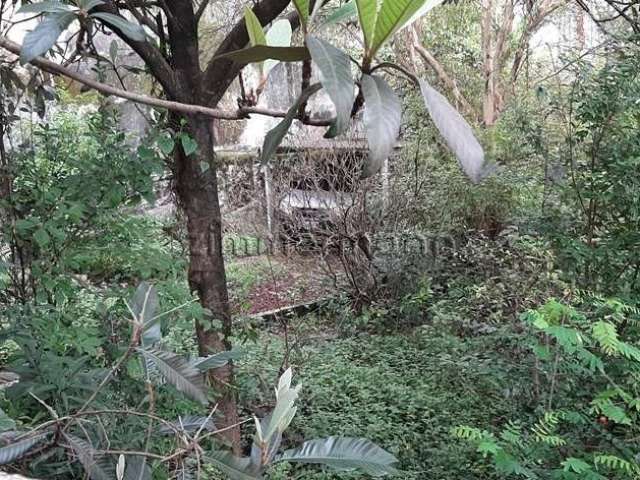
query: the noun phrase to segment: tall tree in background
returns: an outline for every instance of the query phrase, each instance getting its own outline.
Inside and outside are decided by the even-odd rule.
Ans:
[[[531,39],[555,11],[567,4],[569,0],[535,0],[528,2],[520,2],[516,0],[481,0],[481,36],[480,40],[482,73],[484,82],[482,112],[478,117],[486,127],[494,125],[504,108],[507,101],[515,92],[515,88],[528,53]],[[414,31],[412,48],[419,54],[426,67],[434,72],[439,80],[450,93],[458,106],[466,112],[471,113],[473,109],[459,88],[454,78],[421,40],[420,32],[417,24]]]

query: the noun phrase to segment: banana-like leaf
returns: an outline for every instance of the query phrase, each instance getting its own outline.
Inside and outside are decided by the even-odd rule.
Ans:
[[[249,458],[235,456],[229,452],[219,451],[214,451],[204,457],[204,461],[213,465],[228,476],[230,480],[256,480],[261,478],[261,474],[253,469]]]
[[[216,427],[213,421],[209,417],[193,416],[184,416],[186,417],[181,417],[177,420],[170,422],[178,431],[195,432],[202,428],[202,430],[209,431],[214,431]],[[171,435],[176,432],[167,425],[164,425],[158,429],[159,433],[163,435]]]
[[[373,44],[371,50],[371,56],[373,57],[389,38],[405,25],[424,4],[426,0],[382,0],[382,4],[377,16]]]
[[[426,81],[421,79],[420,84],[421,91],[428,111],[434,123],[450,148],[456,156],[464,172],[475,183],[482,179],[484,167],[484,151],[474,134],[470,126],[455,108],[448,102],[446,98],[430,86]]]
[[[352,0],[335,9],[326,17],[323,23],[323,26],[331,25],[339,23],[350,19],[357,16],[358,12],[357,6],[355,0]]]
[[[290,108],[282,121],[266,134],[261,153],[261,163],[266,164],[275,153],[277,149],[289,130],[296,116],[301,105],[321,89],[321,84],[314,84],[302,92],[295,104]]]
[[[7,446],[0,448],[0,465],[9,464],[27,455],[32,449],[38,445],[48,437],[49,433],[47,432],[15,442]]]
[[[242,357],[242,352],[238,349],[234,349],[232,350],[220,352],[206,357],[200,357],[191,363],[192,366],[204,373],[211,369],[219,368],[229,363],[229,361]]]
[[[378,0],[352,0],[356,2],[360,26],[363,32],[364,36],[365,45],[367,52],[370,51],[373,45],[376,25],[376,21],[378,13]]]
[[[336,111],[335,127],[331,129],[332,136],[340,135],[348,128],[355,97],[355,85],[352,74],[350,58],[346,53],[321,39],[308,35],[306,42],[314,62],[320,70],[322,85],[334,104]]]
[[[96,455],[92,446],[86,441],[72,435],[64,434],[65,438],[71,447],[77,458],[91,479],[92,480],[113,480],[116,476],[116,466],[110,457]]]
[[[309,0],[293,0],[294,5],[299,15],[302,25],[306,27],[309,21],[310,11],[310,5]]]
[[[274,47],[291,47],[292,29],[290,22],[284,19],[282,19],[275,22],[266,34],[266,45]],[[264,62],[263,69],[263,75],[267,77],[270,72],[280,61],[269,59]]]
[[[43,19],[36,27],[25,36],[20,55],[20,63],[25,64],[42,55],[51,49],[61,34],[76,18],[75,12],[57,12],[46,14]]]
[[[229,59],[241,64],[257,63],[270,59],[286,62],[300,62],[311,58],[309,51],[306,47],[284,47],[261,45],[256,46],[234,51],[217,56],[212,60]]]
[[[259,20],[256,16],[252,9],[246,6],[244,12],[245,22],[250,41],[251,46],[263,45],[267,45],[265,34]]]
[[[152,349],[137,349],[141,354],[154,365],[167,381],[177,389],[192,398],[204,404],[208,402],[205,392],[204,376],[196,369],[192,366],[182,357],[174,353],[151,348]]]
[[[362,173],[362,178],[368,178],[380,170],[384,162],[392,153],[396,145],[400,130],[401,120],[401,104],[400,100],[388,84],[381,77],[366,75],[362,76],[361,85],[365,101],[364,116],[365,131],[370,149],[368,157]]]
[[[47,0],[36,3],[23,4],[19,10],[15,13],[20,13],[24,14],[28,13],[30,14],[53,13],[57,12],[59,13],[72,12],[77,10],[77,8],[73,6],[65,4],[61,2],[53,0]]]
[[[91,13],[90,17],[99,19],[111,26],[121,31],[124,35],[133,40],[141,42],[146,40],[146,34],[143,27],[141,25],[131,22],[120,16],[103,12]]]
[[[302,463],[323,464],[341,470],[358,470],[372,476],[394,475],[397,471],[393,465],[398,461],[394,456],[367,439],[342,437],[331,437],[323,439],[316,439],[305,442],[299,448],[288,450],[275,458],[274,462],[284,461]]]

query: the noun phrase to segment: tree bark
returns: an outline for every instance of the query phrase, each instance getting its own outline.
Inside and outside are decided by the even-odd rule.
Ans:
[[[494,125],[496,118],[495,91],[495,69],[492,37],[493,31],[493,25],[494,5],[492,0],[482,0],[482,23],[481,28],[482,32],[481,45],[483,57],[483,71],[485,82],[483,105],[483,124],[488,127]]]
[[[203,117],[191,117],[187,119],[190,134],[198,144],[197,152],[187,157],[181,146],[177,148],[174,157],[176,188],[180,204],[186,216],[190,256],[188,279],[191,290],[197,294],[205,311],[205,319],[196,323],[199,354],[203,356],[230,349],[230,338],[232,326],[223,256],[222,223],[217,183],[217,173],[211,120]],[[228,428],[238,423],[235,391],[232,387],[234,379],[232,363],[227,366],[210,371],[209,381],[220,396],[217,400],[218,411],[221,415],[221,428]],[[226,430],[225,437],[235,451],[240,451],[240,431],[237,427]]]

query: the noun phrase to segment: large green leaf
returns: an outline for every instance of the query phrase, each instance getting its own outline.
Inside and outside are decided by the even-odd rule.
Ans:
[[[11,463],[27,455],[32,449],[38,445],[48,437],[49,433],[47,432],[15,442],[7,446],[0,448],[0,465],[3,465]]]
[[[363,75],[361,83],[362,92],[365,100],[364,117],[365,130],[370,149],[368,158],[361,177],[366,178],[375,174],[380,170],[384,162],[392,153],[396,145],[400,131],[401,119],[401,101],[387,83],[380,77],[367,75]]]
[[[90,15],[93,18],[97,18],[122,32],[126,36],[131,39],[137,41],[146,41],[146,34],[143,27],[141,25],[131,22],[120,16],[108,13],[101,12],[97,12]]]
[[[398,461],[394,456],[367,439],[342,437],[331,437],[323,439],[316,439],[305,442],[299,448],[288,450],[276,457],[275,462],[286,461],[291,462],[321,464],[341,470],[358,470],[373,476],[393,475],[397,472],[393,465]]]
[[[204,457],[204,461],[213,465],[229,477],[230,480],[253,480],[260,479],[261,477],[260,473],[254,471],[251,467],[251,462],[249,458],[243,457],[237,457],[228,452],[220,451],[214,451]]]
[[[310,53],[306,47],[283,47],[258,45],[256,46],[234,51],[214,57],[214,60],[227,58],[241,64],[245,64],[261,62],[270,59],[286,62],[298,62],[310,59]]]
[[[424,80],[420,80],[420,88],[428,111],[437,128],[449,147],[453,151],[466,175],[474,182],[481,180],[484,167],[484,151],[469,125],[455,108],[448,102],[446,98],[434,89]]]
[[[309,0],[293,0],[294,5],[299,15],[302,24],[305,28],[308,23],[310,14],[310,5]]]
[[[245,22],[251,46],[262,45],[267,45],[265,34],[259,20],[256,16],[252,9],[246,6],[244,12]]]
[[[353,0],[356,2],[360,24],[362,30],[364,35],[365,45],[367,52],[371,49],[373,44],[378,7],[378,0]]]
[[[289,21],[284,19],[282,19],[275,22],[266,34],[266,45],[274,47],[290,47],[291,45],[292,34],[293,34],[291,25]],[[280,62],[272,59],[268,59],[264,62],[263,71],[263,75],[267,76],[272,69]]]
[[[20,56],[20,60],[22,64],[28,63],[37,57],[44,54],[54,45],[61,34],[73,21],[76,17],[74,13],[68,12],[62,13],[52,13],[46,14],[41,22],[31,31],[25,36],[22,47]]]
[[[289,130],[296,116],[301,105],[309,99],[314,94],[318,92],[321,88],[321,84],[314,84],[301,93],[295,104],[290,108],[282,121],[266,134],[261,153],[261,160],[262,164],[266,164],[275,153],[277,149]]]
[[[335,9],[324,19],[323,25],[331,25],[345,21],[357,16],[358,12],[357,5],[355,0],[352,0]]]
[[[434,8],[442,4],[445,0],[426,0],[426,3],[416,11],[410,19],[399,28],[399,31],[409,26],[421,17],[425,15]]]
[[[205,391],[204,377],[198,370],[191,365],[183,358],[171,352],[151,348],[149,349],[138,349],[139,352],[158,369],[168,383],[172,384],[175,388],[201,403],[206,404],[208,400]]]
[[[39,2],[28,4],[23,4],[17,13],[29,13],[33,14],[50,13],[63,13],[77,11],[77,8],[70,5],[65,4],[61,2],[53,0],[47,0]]]
[[[313,60],[319,69],[323,87],[331,99],[336,109],[336,118],[334,128],[330,129],[336,135],[340,135],[348,128],[355,97],[354,91],[355,87],[351,69],[351,61],[347,54],[325,41],[311,36],[307,36],[307,45]]]
[[[382,4],[377,16],[375,28],[374,38],[371,50],[372,57],[388,39],[408,22],[424,4],[426,0],[382,0]]]

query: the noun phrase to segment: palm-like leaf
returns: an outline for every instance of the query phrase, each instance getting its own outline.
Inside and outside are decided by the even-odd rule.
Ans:
[[[434,89],[424,80],[420,80],[421,91],[428,111],[437,128],[449,147],[453,151],[466,175],[474,182],[478,182],[482,178],[484,165],[484,152],[469,125],[455,108],[448,102],[446,98]]]
[[[0,448],[0,465],[8,464],[25,456],[32,449],[46,439],[49,435],[49,432],[27,438],[13,443],[5,447]]]
[[[323,439],[316,439],[305,442],[300,448],[288,450],[276,457],[275,462],[285,461],[302,463],[323,464],[341,470],[358,470],[373,476],[380,476],[393,474],[397,472],[393,465],[398,461],[394,456],[367,439],[342,437],[330,437]]]
[[[166,380],[180,391],[194,399],[204,404],[208,401],[205,392],[204,378],[202,374],[182,357],[173,353],[151,348],[153,349],[137,349],[141,354],[156,367]]]

